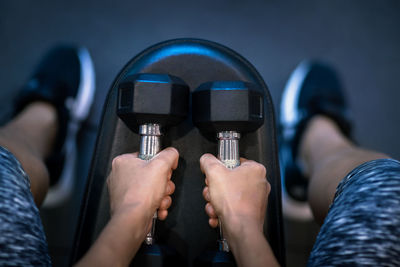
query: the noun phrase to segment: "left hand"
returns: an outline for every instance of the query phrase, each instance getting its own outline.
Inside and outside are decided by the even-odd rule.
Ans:
[[[247,229],[252,227],[262,233],[268,199],[271,187],[266,178],[266,168],[261,164],[254,161],[241,158],[241,165],[233,169],[226,168],[221,161],[211,154],[204,154],[200,160],[200,166],[202,171],[206,176],[205,181],[206,185],[203,191],[203,195],[207,203],[205,209],[210,218],[209,223],[211,227],[217,227],[218,223],[218,218],[222,220],[225,232],[228,236],[230,232],[237,232],[237,229]]]

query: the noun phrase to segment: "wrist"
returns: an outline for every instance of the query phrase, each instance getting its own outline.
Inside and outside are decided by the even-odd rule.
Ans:
[[[137,216],[141,217],[152,216],[153,212],[152,211],[152,206],[149,200],[143,199],[139,200],[135,199],[131,200],[127,200],[123,201],[114,206],[115,207],[112,206],[111,212],[111,216],[113,217],[118,215],[118,216],[123,214],[127,215],[131,214],[133,216],[131,217]]]
[[[256,220],[235,218],[239,220],[233,220],[232,223],[223,223],[224,233],[238,266],[279,266],[266,238],[263,232],[263,227],[261,223]]]
[[[148,227],[149,222],[147,213],[135,206],[130,207],[126,207],[114,211],[112,215],[111,219],[101,233],[97,240],[86,254],[84,258],[82,258],[78,265],[83,266],[128,266],[130,262],[136,253],[144,239],[147,233],[146,230]]]
[[[124,205],[117,209],[113,212],[111,217],[111,221],[119,222],[120,226],[130,232],[132,231],[144,239],[146,234],[147,228],[149,228],[149,224],[154,213],[148,208],[143,205],[137,204],[132,204],[128,205]]]
[[[244,237],[252,237],[260,235],[264,236],[263,231],[263,224],[258,221],[254,219],[246,218],[239,216],[231,216],[229,217],[224,217],[222,220],[224,234],[227,239],[229,243],[242,242]]]

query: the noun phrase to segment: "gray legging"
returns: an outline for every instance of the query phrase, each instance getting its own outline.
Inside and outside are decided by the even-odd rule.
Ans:
[[[4,148],[0,147],[0,266],[51,266],[51,262],[49,257],[47,244],[40,218],[39,212],[34,202],[33,197],[30,191],[30,184],[29,179],[20,164],[14,156]]]
[[[358,167],[345,177],[339,185],[332,205],[319,234],[309,260],[308,266],[350,266],[359,265],[382,266],[400,266],[400,162],[388,159],[368,162]],[[0,147],[0,266],[50,266],[51,264],[46,241],[38,210],[35,205],[30,190],[29,179],[14,156],[5,149]]]
[[[400,266],[400,162],[390,159],[381,159],[368,162],[359,166],[347,175],[338,186],[334,199],[317,239],[308,262],[308,266]]]

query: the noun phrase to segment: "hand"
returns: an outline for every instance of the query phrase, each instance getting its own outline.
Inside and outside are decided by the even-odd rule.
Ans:
[[[224,166],[222,162],[210,154],[204,154],[200,160],[200,164],[202,171],[206,176],[205,181],[206,185],[203,191],[203,195],[207,203],[205,208],[206,212],[210,218],[209,223],[212,228],[218,226],[218,216],[224,223],[224,228],[233,229],[237,229],[243,227],[256,227],[258,231],[262,232],[268,196],[270,191],[270,185],[266,179],[266,170],[264,166],[251,160],[241,159],[241,165],[234,169],[229,169]]]
[[[179,155],[176,149],[172,148],[168,148],[158,153],[151,161],[145,161],[138,158],[138,153],[120,155],[115,158],[112,163],[112,170],[107,180],[110,197],[111,215],[129,212],[133,210],[145,213],[149,221],[148,231],[151,226],[151,219],[155,211],[158,209],[158,218],[162,220],[166,219],[168,213],[167,209],[171,206],[172,200],[170,196],[175,191],[175,186],[171,179],[172,171],[177,168]]]
[[[169,208],[172,202],[170,195],[174,192],[175,186],[171,179],[172,171],[177,168],[179,155],[176,149],[172,148],[167,148],[159,153],[151,161],[145,161],[138,158],[138,153],[120,155],[115,158],[112,163],[112,169],[107,181],[110,197],[111,215],[111,219],[103,230],[100,235],[92,246],[82,259],[77,264],[77,266],[128,266],[149,231],[151,227],[153,214],[158,208],[158,215],[159,219],[165,219],[168,213],[167,209]]]

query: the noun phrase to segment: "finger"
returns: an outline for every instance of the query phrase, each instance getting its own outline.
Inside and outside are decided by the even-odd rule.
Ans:
[[[214,218],[210,218],[209,220],[209,224],[212,228],[216,228],[218,225],[218,219]]]
[[[267,187],[267,196],[269,196],[271,190],[271,186],[269,182],[267,181],[266,185]]]
[[[215,158],[216,160],[215,156],[209,153],[205,153],[207,154],[203,154],[200,158],[199,163],[200,161],[200,168],[203,173],[205,173],[205,171],[204,167],[208,164],[209,164],[210,161],[214,161]]]
[[[146,162],[137,158],[137,153],[128,153],[126,154],[122,154],[115,157],[113,159],[111,164],[112,170],[115,170],[121,168],[121,166],[124,166],[138,163],[138,166],[142,166],[146,164]]]
[[[168,147],[160,152],[154,157],[152,161],[155,160],[162,160],[166,162],[173,170],[177,168],[179,159],[179,155],[178,151],[174,148],[172,147]]]
[[[206,201],[209,202],[211,201],[209,191],[209,189],[207,185],[205,188],[204,186],[203,192],[203,196]]]
[[[132,158],[138,158],[139,156],[139,152],[135,152],[131,153],[125,153],[118,156],[124,156],[130,158],[134,157]]]
[[[258,173],[264,175],[262,176],[266,176],[266,169],[264,165],[252,160],[247,160],[242,163],[244,164],[241,164],[240,168],[248,168],[252,170],[252,171],[256,171]]]
[[[173,194],[175,190],[175,186],[174,182],[172,182],[171,180],[167,182],[166,194],[169,195]]]
[[[207,203],[205,207],[206,214],[211,218],[217,218],[217,216],[213,207],[210,203]]]
[[[112,175],[111,173],[110,173],[107,178],[106,181],[107,186],[110,187],[112,183],[112,177],[111,179]]]
[[[207,176],[208,176],[211,170],[214,170],[214,168],[219,168],[226,169],[226,168],[221,161],[217,159],[214,155],[210,154],[206,153],[208,154],[204,154],[200,159],[200,168],[203,173]]]
[[[159,209],[162,210],[166,210],[171,206],[172,200],[170,196],[167,196],[163,198],[160,205]]]
[[[248,159],[241,157],[240,158],[240,163],[243,164],[244,162],[248,161]]]
[[[241,166],[244,166],[242,165],[246,166],[256,164],[258,164],[256,161],[243,158],[241,158]]]
[[[263,177],[267,177],[266,176],[267,171],[264,165],[257,162],[255,161],[249,160],[245,162],[239,167],[247,168],[250,170],[252,170],[252,172]]]
[[[166,210],[160,210],[162,209],[158,210],[158,217],[156,217],[160,220],[164,220],[166,219],[168,215],[168,211]]]

